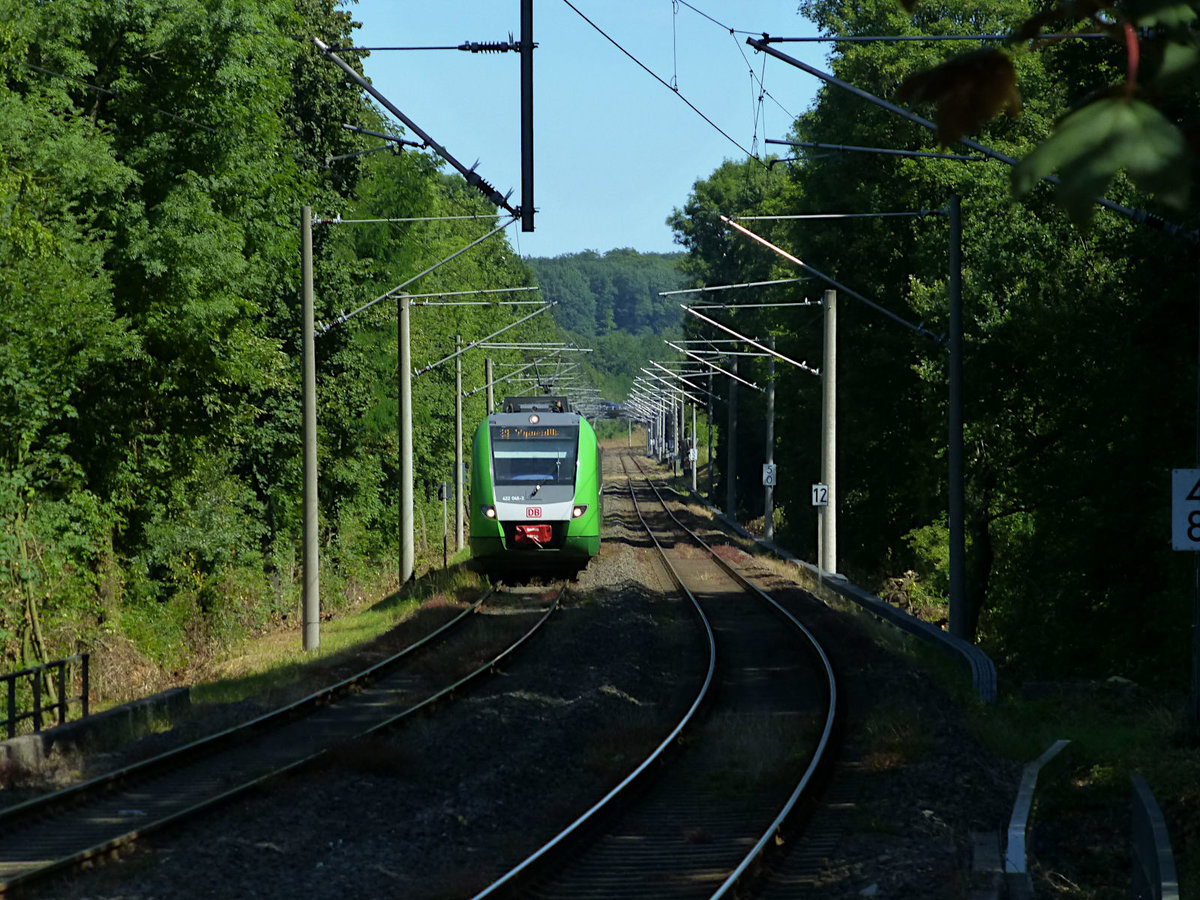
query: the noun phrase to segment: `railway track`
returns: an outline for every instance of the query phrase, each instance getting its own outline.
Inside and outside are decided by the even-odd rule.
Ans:
[[[12,892],[82,862],[116,852],[152,832],[182,822],[282,775],[297,772],[323,758],[333,749],[388,728],[460,690],[520,648],[545,623],[559,604],[565,585],[553,591],[490,593],[430,634],[391,657],[310,696],[259,718],[152,758],[71,787],[0,811],[0,894]]]
[[[651,756],[602,800],[525,861],[475,896],[482,897],[722,897],[743,886],[758,870],[827,759],[834,731],[837,689],[828,659],[813,637],[789,612],[739,575],[718,553],[681,524],[643,472],[629,473],[630,457],[623,456],[631,496],[642,524],[679,589],[692,600],[711,638],[709,673],[693,705]],[[669,766],[658,766],[673,748]]]

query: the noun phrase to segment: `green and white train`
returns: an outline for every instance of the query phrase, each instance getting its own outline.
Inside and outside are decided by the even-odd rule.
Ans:
[[[516,574],[579,572],[599,550],[602,519],[601,496],[602,483],[601,452],[592,426],[561,397],[509,397],[500,411],[489,416],[476,431],[472,453],[470,507],[470,544],[472,561],[493,577]]]

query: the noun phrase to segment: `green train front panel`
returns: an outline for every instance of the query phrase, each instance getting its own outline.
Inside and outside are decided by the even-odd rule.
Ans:
[[[586,559],[599,553],[601,519],[599,458],[594,431],[586,421],[574,414],[541,414],[533,424],[526,413],[500,413],[492,416],[477,429],[473,450],[470,546],[474,557],[504,556],[536,558],[545,554]]]

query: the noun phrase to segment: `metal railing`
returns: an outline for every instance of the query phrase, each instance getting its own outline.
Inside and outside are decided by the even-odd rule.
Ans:
[[[89,673],[89,654],[84,653],[14,672],[0,675],[0,682],[7,682],[7,717],[2,724],[6,726],[8,739],[16,738],[18,723],[32,719],[34,733],[42,731],[44,718],[57,711],[57,725],[66,723],[70,703],[79,701],[82,717],[88,717]],[[21,679],[29,679],[32,691],[32,710],[17,713],[17,688]],[[73,663],[81,663],[81,693],[77,696],[68,696],[68,672]],[[43,704],[43,686],[46,675],[51,672],[57,686],[57,701]]]

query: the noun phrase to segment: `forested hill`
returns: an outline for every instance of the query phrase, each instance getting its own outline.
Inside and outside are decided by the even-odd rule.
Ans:
[[[603,254],[589,251],[550,258],[529,258],[525,260],[534,272],[544,298],[558,303],[553,315],[560,326],[581,337],[597,337],[620,331],[636,334],[669,332],[678,327],[682,313],[677,303],[659,296],[660,292],[681,288],[683,279],[679,264],[684,254],[642,253],[632,249],[615,249]]]

